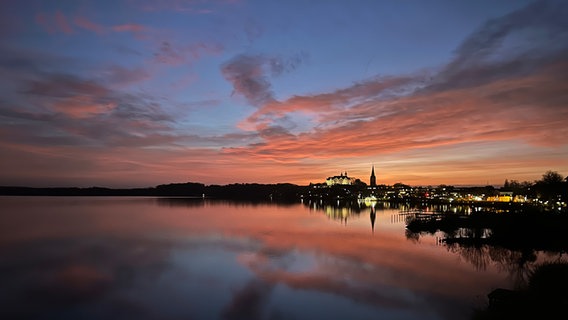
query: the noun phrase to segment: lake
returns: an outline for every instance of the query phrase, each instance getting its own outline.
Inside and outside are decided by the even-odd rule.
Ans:
[[[363,204],[359,207],[326,206],[318,203],[274,204],[242,203],[195,199],[122,197],[0,197],[0,318],[47,319],[470,319],[473,309],[486,307],[488,293],[495,288],[512,288],[525,269],[515,266],[519,253],[487,247],[472,249],[446,246],[437,235],[409,235],[405,230],[405,207],[378,203],[374,209]],[[547,258],[545,254],[538,254],[529,264]]]

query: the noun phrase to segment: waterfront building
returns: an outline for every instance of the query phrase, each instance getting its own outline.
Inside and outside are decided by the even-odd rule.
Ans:
[[[340,185],[353,185],[355,181],[355,179],[354,178],[350,178],[347,174],[347,172],[341,172],[340,175],[336,176],[328,177],[325,182],[326,182],[327,186]]]

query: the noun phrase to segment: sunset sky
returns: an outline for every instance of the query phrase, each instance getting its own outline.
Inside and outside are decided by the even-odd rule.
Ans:
[[[407,183],[413,185],[502,185],[505,179],[536,180],[548,169],[568,175],[568,1],[421,0],[389,1],[166,0],[78,1],[4,0],[0,2],[0,185],[136,187],[187,181],[215,184],[242,182],[309,184],[344,171],[367,182],[373,164],[379,184]]]

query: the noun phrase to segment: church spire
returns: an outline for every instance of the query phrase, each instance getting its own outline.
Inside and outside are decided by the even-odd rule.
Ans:
[[[374,164],[373,164],[371,173],[370,178],[370,185],[371,187],[375,187],[376,185],[376,179],[374,169]]]

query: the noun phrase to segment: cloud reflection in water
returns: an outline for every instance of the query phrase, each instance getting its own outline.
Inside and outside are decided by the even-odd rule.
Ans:
[[[5,201],[5,207],[20,212],[18,219],[6,214],[0,215],[2,242],[0,259],[1,301],[6,307],[0,312],[3,318],[23,317],[33,319],[55,318],[62,319],[110,319],[115,318],[162,319],[307,319],[315,317],[369,319],[382,316],[403,319],[466,319],[474,296],[486,293],[495,283],[502,283],[504,276],[489,267],[482,276],[468,264],[457,261],[455,255],[443,248],[407,241],[403,231],[389,226],[390,211],[378,211],[374,234],[370,233],[369,218],[364,211],[346,227],[300,205],[287,206],[234,204],[211,202],[159,205],[151,199],[105,198],[47,199],[25,202],[12,198]]]

